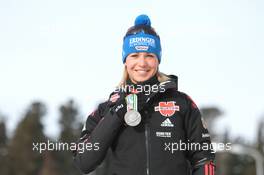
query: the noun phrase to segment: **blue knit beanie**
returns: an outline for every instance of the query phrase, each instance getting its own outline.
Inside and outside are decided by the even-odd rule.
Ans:
[[[142,28],[143,29],[138,32],[132,33],[133,34],[128,34],[124,37],[123,42],[123,46],[122,59],[124,64],[127,56],[132,53],[145,52],[152,53],[156,55],[160,63],[161,59],[161,48],[160,39],[158,35],[157,34],[155,35],[146,31],[144,31],[143,28],[147,29],[154,31],[154,30],[151,26],[151,22],[148,16],[146,15],[139,15],[135,20],[134,28]]]

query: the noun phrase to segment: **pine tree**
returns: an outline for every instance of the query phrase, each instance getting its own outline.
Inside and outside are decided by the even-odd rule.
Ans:
[[[59,141],[64,143],[68,143],[70,145],[76,142],[79,136],[80,130],[80,123],[78,120],[78,116],[79,114],[78,109],[74,101],[73,100],[69,100],[68,102],[60,107],[60,121],[61,131]],[[74,165],[73,162],[72,150],[65,150],[63,151],[58,152],[57,156],[57,160],[60,164],[60,170],[63,175],[76,175],[80,174],[80,173]]]
[[[0,148],[5,148],[7,144],[7,141],[6,128],[5,122],[1,119],[1,115],[0,118]],[[1,151],[3,151],[2,149]]]
[[[69,143],[74,142],[75,142],[79,135],[79,131],[80,123],[78,120],[78,116],[79,114],[78,109],[74,101],[73,100],[69,100],[66,104],[61,106],[60,109],[60,124],[61,128],[60,141]]]
[[[60,175],[61,173],[59,171],[58,162],[55,161],[54,156],[55,155],[54,152],[45,151],[43,154],[44,160],[43,165],[41,169],[39,174],[37,175]]]
[[[16,129],[8,150],[9,156],[9,160],[11,163],[9,170],[9,175],[36,175],[38,174],[43,162],[43,155],[38,152],[37,150],[33,150],[33,143],[37,144],[38,143],[44,143],[46,139],[43,133],[43,127],[41,123],[41,118],[45,115],[46,111],[45,105],[39,102],[34,102],[30,106],[22,120],[18,125]]]
[[[0,163],[1,161],[0,165],[0,169],[1,175],[6,175],[8,174],[8,170],[7,153],[8,153],[7,150],[7,145],[8,139],[6,133],[6,127],[4,119],[2,118],[4,118],[0,113]]]

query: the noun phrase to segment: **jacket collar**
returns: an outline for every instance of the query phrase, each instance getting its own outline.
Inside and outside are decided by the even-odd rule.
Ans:
[[[153,99],[155,99],[153,98],[159,94],[165,93],[167,90],[172,89],[178,90],[178,77],[174,75],[169,75],[168,78],[169,76],[169,80],[159,83],[159,88],[157,92],[154,92],[147,98],[146,103],[147,103]]]

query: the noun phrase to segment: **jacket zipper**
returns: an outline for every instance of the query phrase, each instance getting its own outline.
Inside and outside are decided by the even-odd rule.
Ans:
[[[149,175],[150,175],[149,168],[150,170],[150,153],[149,146],[150,148],[149,135],[149,126],[147,112],[145,111],[146,116],[145,131],[145,138],[146,154],[147,157],[146,162],[146,174]]]

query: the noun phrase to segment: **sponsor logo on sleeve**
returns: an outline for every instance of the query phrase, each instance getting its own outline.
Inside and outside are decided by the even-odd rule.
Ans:
[[[114,103],[115,102],[120,98],[120,95],[117,93],[112,95],[111,94],[110,101]]]
[[[202,138],[209,138],[210,136],[210,134],[208,133],[202,133]]]

